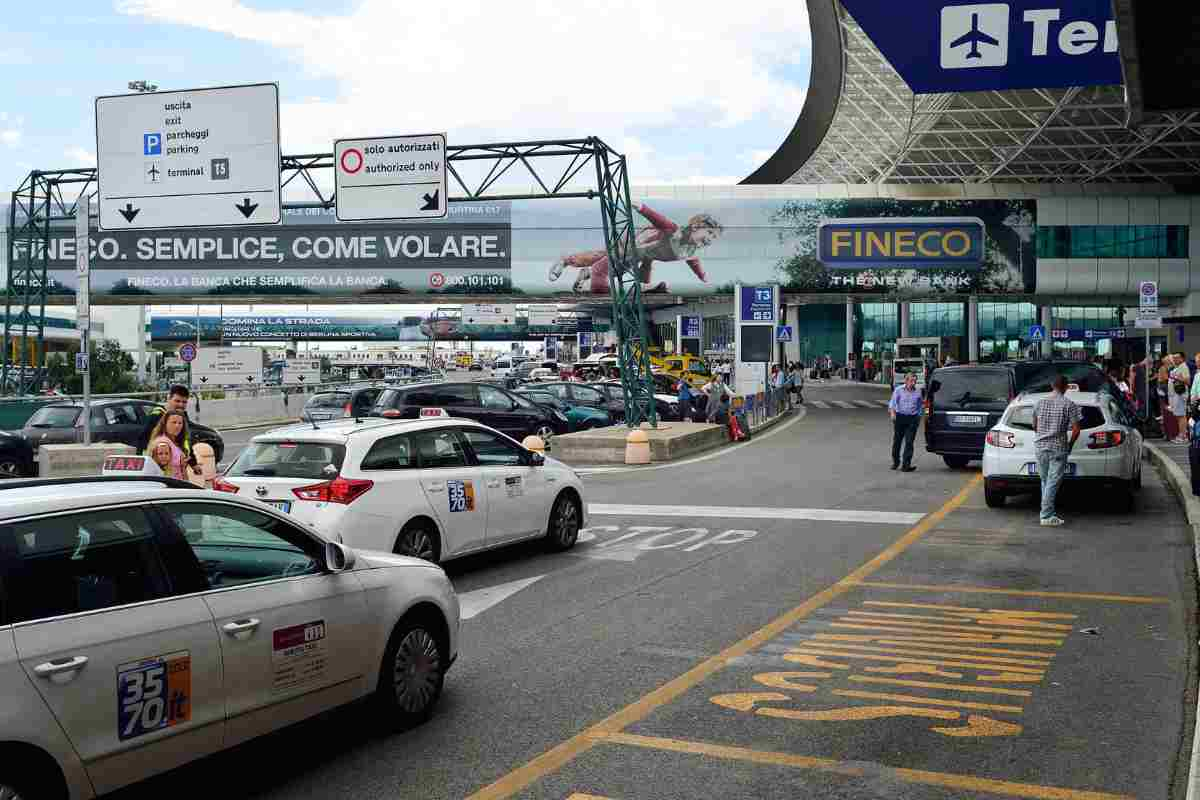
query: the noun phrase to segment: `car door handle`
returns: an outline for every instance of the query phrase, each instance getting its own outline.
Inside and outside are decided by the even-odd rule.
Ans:
[[[500,482],[497,480],[491,480],[487,482],[487,488],[497,488],[500,486]]]
[[[444,482],[432,482],[427,485],[427,490],[431,492],[440,492],[446,489]]]
[[[232,621],[224,625],[223,629],[228,635],[237,640],[242,641],[249,639],[255,630],[259,627],[261,623],[259,619],[251,618],[246,618]]]
[[[75,675],[88,663],[88,659],[85,655],[66,658],[56,659],[35,666],[34,671],[39,677],[47,679],[56,684],[64,684],[74,679]]]
[[[559,479],[553,475],[545,475],[545,480],[549,483],[555,482]]]

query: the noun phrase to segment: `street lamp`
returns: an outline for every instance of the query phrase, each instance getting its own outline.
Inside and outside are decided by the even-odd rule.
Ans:
[[[145,80],[137,80],[133,81],[129,81],[127,84],[128,89],[132,91],[142,93],[155,92],[158,90],[158,86]]]

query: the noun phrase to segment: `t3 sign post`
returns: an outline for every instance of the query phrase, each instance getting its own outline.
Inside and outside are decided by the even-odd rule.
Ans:
[[[80,348],[82,359],[77,358],[77,371],[82,372],[83,382],[83,441],[85,445],[91,443],[90,406],[90,365],[89,361],[90,315],[90,295],[89,228],[91,204],[89,195],[82,195],[77,202],[76,222],[77,314],[77,326],[80,337]]]
[[[676,321],[676,354],[700,356],[702,351],[701,317],[692,315],[679,315]]]
[[[779,289],[777,285],[757,286],[744,286],[739,283],[735,285],[735,298],[736,323],[735,327],[736,365],[733,383],[735,393],[741,395],[752,395],[766,390],[768,382],[768,372],[774,348],[779,304]]]

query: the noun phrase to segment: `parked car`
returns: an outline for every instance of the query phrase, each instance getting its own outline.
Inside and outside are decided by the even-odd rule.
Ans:
[[[677,421],[681,419],[677,395],[656,392],[654,396],[657,415],[660,420],[669,421]],[[598,383],[586,384],[603,391],[608,397],[611,404],[620,404],[621,412],[621,421],[624,421],[625,393],[623,386],[619,381],[612,380]]]
[[[542,407],[505,389],[486,383],[446,382],[386,388],[380,395],[371,412],[372,416],[393,419],[416,419],[424,408],[442,408],[455,417],[474,420],[499,431],[519,442],[529,435],[536,435],[548,442],[557,434],[569,432],[569,423],[564,414]]]
[[[479,362],[474,362],[468,367],[468,371],[480,372],[484,371],[484,365]]]
[[[0,485],[0,617],[8,641],[0,646],[0,743],[0,783],[5,797],[81,799],[104,794],[345,704],[366,701],[372,713],[390,726],[423,722],[433,711],[458,652],[461,606],[444,571],[418,559],[350,548],[259,502],[159,478],[98,478],[8,481]]]
[[[0,478],[31,477],[36,473],[34,451],[29,441],[19,433],[0,431]]]
[[[1135,491],[1141,488],[1143,437],[1136,424],[1111,398],[1103,394],[1069,391],[1067,397],[1081,407],[1081,435],[1070,455],[1064,485],[1079,484],[1095,489],[1094,497],[1111,499],[1125,510],[1131,510]],[[1037,402],[1050,395],[1046,393],[1024,393],[1008,407],[999,423],[987,432],[983,460],[986,504],[991,507],[1003,506],[1008,495],[1041,490],[1035,449],[1034,412]]]
[[[354,547],[368,547],[438,562],[528,539],[543,538],[552,549],[572,548],[585,521],[584,491],[580,478],[566,465],[526,449],[497,430],[439,411],[435,416],[405,421],[378,419],[356,424],[346,419],[323,427],[295,426],[255,436],[213,488],[259,498],[302,523]]]
[[[536,404],[556,410],[565,415],[569,423],[571,432],[603,427],[611,425],[612,421],[607,410],[581,405],[572,405],[570,401],[562,399],[555,394],[543,390],[543,387],[531,386],[525,389],[517,390],[517,394],[530,400]]]
[[[314,422],[356,416],[363,417],[369,414],[383,387],[365,387],[358,389],[316,393],[307,400],[300,416],[304,422]]]
[[[609,396],[609,394],[594,386],[571,382],[549,382],[537,386],[535,390],[548,392],[569,406],[582,406],[601,411],[605,414],[609,424],[620,422],[625,418],[624,403]]]
[[[149,400],[109,398],[91,401],[91,433],[93,442],[118,442],[137,447],[146,426],[150,410],[161,406]],[[28,441],[36,460],[36,449],[43,444],[68,444],[83,441],[82,402],[66,401],[47,404],[36,410],[18,433]],[[212,447],[218,463],[223,458],[224,442],[219,433],[211,427],[189,420],[192,444],[204,442]]]
[[[1023,392],[1048,392],[1057,375],[1063,375],[1082,392],[1096,392],[1109,381],[1100,368],[1092,364],[1074,361],[1029,361],[974,365],[959,365],[940,368],[932,372],[926,394],[925,442],[927,451],[940,455],[950,468],[964,468],[969,461],[983,458],[986,432],[997,424],[1011,401]]]

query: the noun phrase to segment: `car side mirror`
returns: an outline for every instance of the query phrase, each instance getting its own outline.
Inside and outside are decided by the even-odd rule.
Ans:
[[[530,452],[528,459],[529,466],[536,467],[542,467],[545,463],[545,457],[542,453],[534,452]]]
[[[330,572],[339,573],[352,569],[357,561],[353,550],[338,542],[326,542],[325,565]]]

